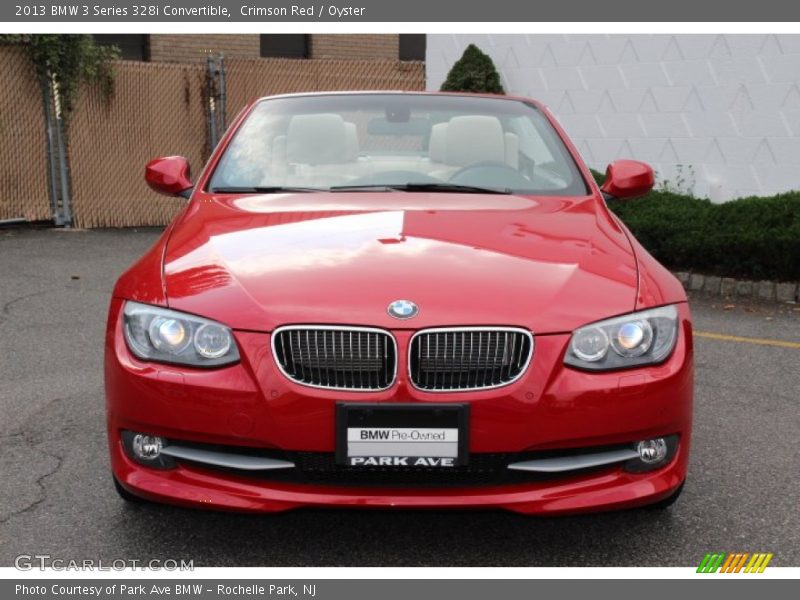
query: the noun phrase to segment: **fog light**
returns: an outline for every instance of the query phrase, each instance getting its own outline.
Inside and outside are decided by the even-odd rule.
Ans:
[[[641,441],[637,444],[636,449],[642,462],[651,465],[661,462],[666,458],[668,451],[667,441],[663,438],[656,438],[654,439]]]
[[[176,461],[170,456],[164,453],[163,449],[170,444],[167,439],[158,436],[145,434],[127,430],[122,430],[121,435],[122,445],[127,456],[137,463],[146,467],[156,469],[171,469],[176,467]]]
[[[151,461],[156,459],[160,456],[163,445],[163,441],[161,437],[137,434],[133,437],[131,445],[134,454],[139,460]]]

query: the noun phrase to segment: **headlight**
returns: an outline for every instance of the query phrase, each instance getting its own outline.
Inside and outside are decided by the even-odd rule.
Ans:
[[[223,325],[209,320],[175,311],[129,301],[124,305],[124,333],[127,344],[133,354],[144,360],[180,364],[201,367],[215,367],[233,363],[239,361],[239,354],[231,330]]]
[[[671,354],[677,338],[678,320],[678,312],[675,304],[626,315],[591,324],[580,328],[573,333],[565,359],[567,365],[589,370],[606,370],[626,368],[662,362]]]

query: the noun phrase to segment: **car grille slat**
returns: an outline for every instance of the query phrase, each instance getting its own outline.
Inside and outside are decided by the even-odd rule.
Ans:
[[[533,336],[526,330],[515,328],[465,328],[424,329],[413,336],[408,354],[410,378],[414,386],[421,390],[438,392],[447,391],[488,389],[509,384],[521,376],[529,364],[534,348]]]
[[[355,327],[313,326],[291,326],[278,329],[273,334],[273,356],[285,375],[296,382],[313,387],[367,391],[383,390],[391,386],[396,377],[397,352],[394,338],[383,330]]]
[[[495,381],[495,372],[498,365],[498,360],[491,360],[491,376],[489,377],[489,381]],[[506,358],[506,353],[505,346],[502,346],[500,351],[499,362],[502,371],[503,359]],[[495,332],[490,334],[490,338],[496,338],[495,344],[496,348],[499,344],[500,332]],[[487,371],[488,374],[488,368]],[[502,375],[501,378],[502,381]]]
[[[513,360],[516,355],[516,336],[512,336],[510,354],[511,360]],[[508,369],[510,373],[511,365],[511,363],[509,361],[509,365]]]

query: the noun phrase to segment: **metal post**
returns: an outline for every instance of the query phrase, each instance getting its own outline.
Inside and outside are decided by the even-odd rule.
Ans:
[[[221,134],[224,134],[227,128],[226,117],[226,80],[225,75],[224,54],[220,53],[219,58],[219,93],[220,115],[220,126]]]
[[[42,78],[40,82],[41,86],[46,128],[46,145],[48,168],[48,189],[50,202],[54,223],[57,227],[63,225],[63,219],[59,207],[59,203],[57,189],[57,168],[54,153],[54,128],[52,110],[52,105],[53,101],[50,87],[47,81]]]
[[[63,225],[68,228],[72,226],[71,200],[70,196],[68,170],[66,152],[66,144],[59,88],[55,77],[51,75],[51,82],[53,93],[55,109],[56,141],[58,148],[58,158],[61,189],[61,198]]]
[[[209,118],[208,116],[210,144],[212,153],[216,147],[218,142],[216,118],[216,102],[215,98],[216,90],[213,59],[210,53],[207,58],[207,81]]]

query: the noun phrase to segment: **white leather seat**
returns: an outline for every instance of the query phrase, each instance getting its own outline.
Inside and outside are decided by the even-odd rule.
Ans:
[[[304,164],[311,165],[343,163],[347,161],[347,130],[344,119],[338,114],[314,114],[312,115],[297,115],[291,118],[288,126],[286,143],[287,159],[290,164]]]
[[[326,114],[298,115],[291,118],[287,130],[285,146],[287,167],[285,180],[287,185],[306,185],[314,187],[324,187],[344,184],[357,177],[364,167],[358,164],[360,151],[357,128],[355,124],[344,120],[339,114]],[[348,162],[346,169],[341,166]]]
[[[448,123],[439,123],[432,126],[430,135],[428,152],[430,162],[445,164],[446,147],[447,141],[447,131]]]
[[[509,166],[515,169],[519,169],[519,138],[517,134],[511,132],[507,132],[504,134],[505,140],[505,163]]]
[[[453,117],[448,124],[446,134],[446,142],[445,161],[448,165],[460,167],[483,162],[505,163],[506,145],[505,137],[501,123],[496,117],[476,115],[477,116],[463,116]]]
[[[429,143],[430,176],[447,179],[460,168],[472,164],[486,162],[503,163],[517,170],[519,163],[519,138],[515,133],[503,132],[501,123],[496,117],[476,115],[454,117],[449,122],[436,124],[432,128]]]

